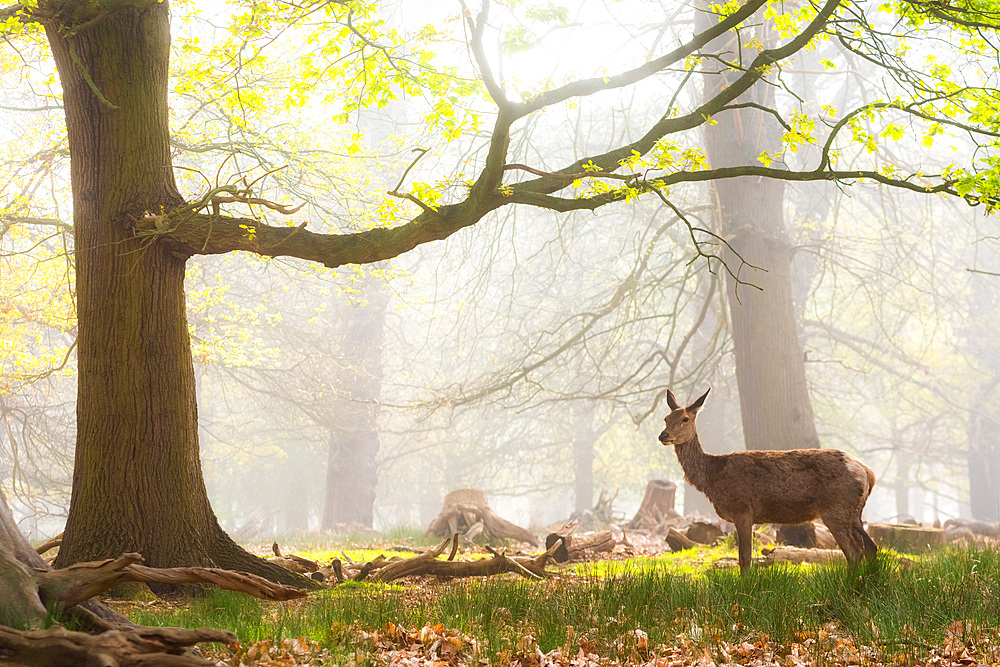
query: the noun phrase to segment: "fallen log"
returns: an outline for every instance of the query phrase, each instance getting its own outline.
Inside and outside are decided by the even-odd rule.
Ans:
[[[574,560],[584,560],[593,554],[611,552],[617,543],[611,530],[602,531],[578,536],[573,536],[574,531],[578,524],[575,520],[553,532],[546,537],[545,546],[547,550],[556,547],[553,553],[553,561],[562,563]]]
[[[670,528],[665,539],[672,552],[676,552],[697,547],[698,543],[690,539],[685,535],[676,529]]]
[[[321,566],[315,561],[293,554],[282,554],[277,541],[272,544],[272,550],[275,555],[267,560],[288,570],[300,574],[309,574],[317,572]]]
[[[489,576],[509,572],[514,572],[526,577],[541,578],[549,575],[545,567],[555,551],[555,546],[535,557],[513,557],[486,547],[495,557],[470,561],[442,560],[438,559],[449,542],[459,539],[457,535],[452,538],[446,539],[434,548],[420,555],[390,563],[380,569],[372,576],[372,580],[384,583],[408,576],[427,575],[452,578],[482,576]]]
[[[694,521],[685,529],[685,534],[688,539],[700,544],[711,545],[724,536],[725,534],[722,528],[713,523],[700,521]]]
[[[835,540],[826,526],[817,522],[808,522],[800,524],[782,524],[777,527],[775,539],[777,543],[796,547],[811,548],[834,549],[838,548]]]
[[[800,564],[804,563],[817,564],[824,564],[838,562],[847,562],[843,554],[839,549],[804,548],[786,546],[770,549],[762,549],[762,563],[768,565],[779,563]]]

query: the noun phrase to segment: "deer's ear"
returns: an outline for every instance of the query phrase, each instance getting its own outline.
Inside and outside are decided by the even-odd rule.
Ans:
[[[688,411],[697,412],[703,405],[711,389],[709,388],[706,392],[697,399],[690,405],[687,408]]]
[[[671,391],[668,389],[666,393],[667,403],[671,410],[676,410],[680,408],[680,407]]]

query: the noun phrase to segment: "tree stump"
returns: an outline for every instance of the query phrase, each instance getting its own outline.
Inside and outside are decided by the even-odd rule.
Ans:
[[[669,526],[665,525],[672,520],[682,518],[674,509],[676,485],[668,480],[655,479],[648,482],[643,500],[639,509],[633,519],[627,524],[627,528],[634,530],[654,531]]]
[[[450,492],[445,496],[443,509],[427,528],[427,536],[448,537],[457,533],[467,540],[481,539],[487,542],[509,539],[528,543],[537,546],[538,542],[536,536],[529,531],[495,514],[489,506],[485,493],[477,489],[461,489]]]
[[[941,548],[945,543],[946,530],[941,529],[929,528],[908,524],[868,524],[867,532],[879,546],[908,551],[926,551]]]

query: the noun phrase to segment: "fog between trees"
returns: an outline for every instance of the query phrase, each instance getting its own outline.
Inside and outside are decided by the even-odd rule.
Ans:
[[[820,444],[858,454],[879,476],[866,518],[936,520],[959,516],[997,521],[1000,478],[997,383],[1000,365],[994,333],[998,303],[996,222],[954,196],[921,194],[900,186],[987,155],[995,122],[955,108],[939,108],[940,117],[986,130],[976,135],[909,113],[882,112],[879,101],[935,98],[920,72],[888,76],[884,65],[947,66],[989,92],[996,72],[972,72],[973,54],[949,47],[948,32],[907,35],[913,51],[905,58],[884,43],[884,63],[872,62],[870,45],[830,39],[799,55],[694,131],[674,136],[657,163],[620,171],[691,172],[746,165],[806,171],[822,160],[830,127],[810,126],[797,113],[839,122],[850,109],[869,109],[835,147],[837,180],[775,182],[755,173],[737,181],[673,182],[594,210],[558,212],[530,205],[500,207],[472,227],[381,262],[328,269],[293,257],[263,258],[247,253],[194,256],[186,265],[187,314],[196,376],[201,460],[213,510],[234,535],[263,536],[356,523],[381,529],[427,525],[450,489],[481,487],[501,513],[524,525],[540,526],[592,505],[600,488],[618,492],[617,513],[634,511],[648,478],[683,479],[674,453],[656,442],[668,387],[683,401],[713,388],[699,424],[707,450],[721,452],[743,448],[748,396],[788,406],[814,428]],[[427,209],[384,192],[409,193],[426,208],[464,199],[487,158],[496,105],[470,83],[426,83],[421,94],[390,80],[398,99],[358,109],[342,101],[370,94],[342,81],[319,79],[301,107],[286,106],[288,91],[304,80],[305,28],[275,29],[266,59],[219,77],[211,60],[228,52],[209,20],[213,6],[176,3],[172,9],[171,147],[179,190],[191,202],[220,185],[254,185],[254,197],[304,208],[287,219],[311,232],[351,232],[427,214]],[[34,538],[58,533],[69,502],[75,438],[76,330],[69,164],[58,86],[40,40],[15,53],[4,51],[7,128],[0,206],[0,263],[4,380],[0,398],[0,477],[24,532]],[[747,73],[732,63],[790,43],[781,26],[758,19],[736,45],[728,37],[705,45],[730,62],[683,60],[641,86],[617,88],[531,114],[512,127],[506,163],[549,173],[638,140],[665,115],[682,118]],[[566,14],[520,13],[521,25],[497,6],[485,35],[488,61],[513,101],[562,84],[564,76],[608,76],[640,64],[711,26],[694,7],[636,3],[636,11],[608,16],[584,2]],[[471,79],[479,72],[465,46],[471,28],[430,6],[383,4],[381,16],[411,41],[431,16],[442,33],[437,56]],[[734,319],[761,321],[748,304],[777,290],[775,279],[786,281],[795,339],[775,350],[770,323],[739,341]],[[802,360],[805,395],[771,381],[748,391],[737,377],[737,347],[739,354],[762,357],[763,369]],[[598,199],[632,182],[580,178],[573,196]],[[286,224],[281,214],[264,206],[222,202],[237,215]],[[754,241],[788,259],[785,273],[749,249]],[[758,430],[791,419],[754,407]],[[897,186],[847,178],[850,169],[884,175]],[[527,183],[538,174],[513,167],[503,182]],[[449,94],[459,101],[432,123],[425,120]],[[715,157],[705,138],[740,154]],[[797,436],[767,447],[809,446]],[[768,227],[760,221],[767,206],[775,216]],[[532,204],[528,188],[511,199]],[[836,14],[846,33],[851,14]]]

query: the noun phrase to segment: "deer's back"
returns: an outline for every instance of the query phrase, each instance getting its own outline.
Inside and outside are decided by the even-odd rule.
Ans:
[[[873,474],[869,468],[850,455],[839,450],[804,449],[779,451],[744,451],[711,458],[714,498],[708,494],[721,517],[731,519],[731,515],[751,510],[756,523],[797,523],[819,518],[821,514],[835,512],[853,516],[861,509],[869,493]]]

